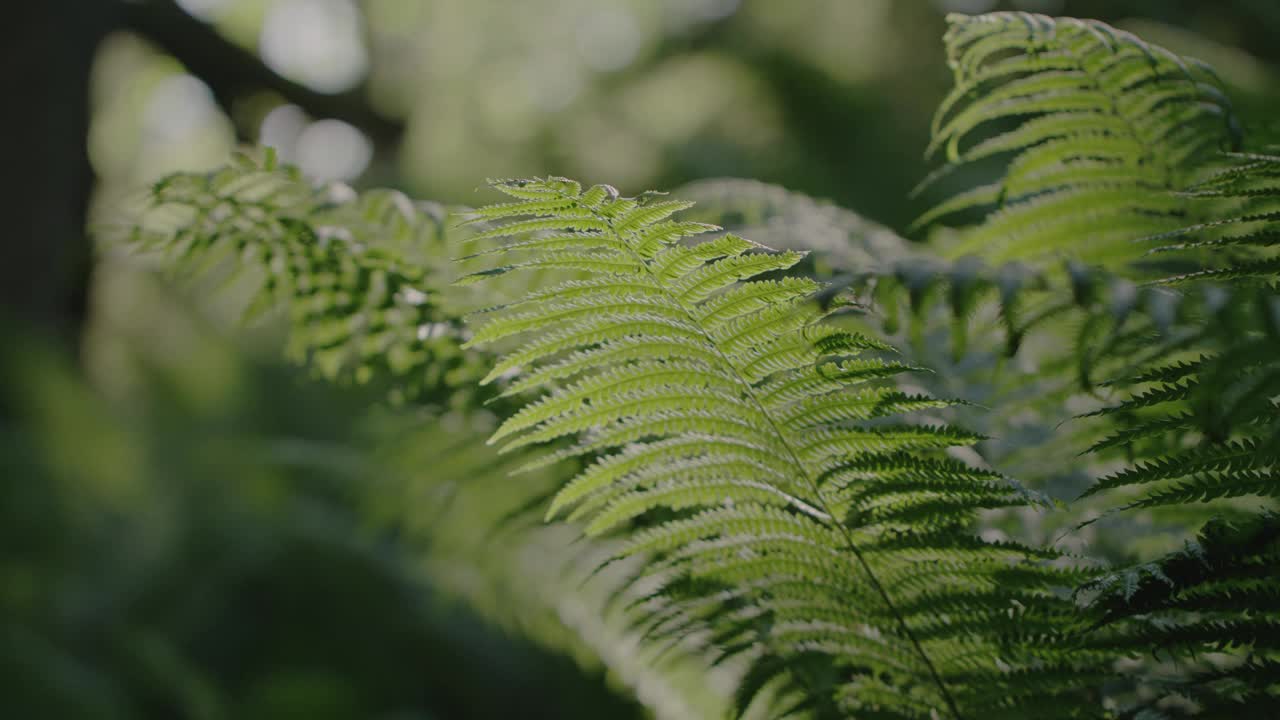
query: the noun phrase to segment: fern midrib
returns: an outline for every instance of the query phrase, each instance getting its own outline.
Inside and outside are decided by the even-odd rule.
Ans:
[[[787,437],[761,402],[752,386],[698,319],[696,313],[654,273],[647,259],[638,253],[614,227],[613,219],[600,213],[593,208],[586,208],[597,219],[606,224],[616,240],[623,246],[665,296],[685,314],[692,327],[696,328],[732,375],[742,387],[743,392],[774,434],[778,443],[785,451],[798,477],[803,478],[813,495],[813,508],[818,509],[824,517],[819,517],[801,507],[808,514],[836,529],[844,539],[846,545],[891,614],[901,633],[911,644],[925,666],[948,708],[956,720],[964,720],[953,697],[943,681],[938,670],[910,628],[886,589],[861,551],[848,528],[837,520],[830,506],[820,493],[816,482],[807,470]],[[579,200],[558,190],[560,196],[575,201]]]

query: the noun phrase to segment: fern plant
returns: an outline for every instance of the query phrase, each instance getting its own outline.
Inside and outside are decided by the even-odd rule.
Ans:
[[[544,391],[503,423],[490,439],[505,451],[576,437],[547,458],[596,457],[558,493],[548,512],[583,519],[591,536],[627,529],[631,537],[621,555],[654,554],[647,571],[662,578],[652,631],[662,635],[705,626],[725,656],[749,653],[754,663],[739,694],[743,708],[761,687],[787,688],[782,696],[820,716],[871,713],[887,717],[966,716],[978,710],[1001,717],[1072,717],[1080,679],[1067,651],[1042,640],[1062,632],[1063,610],[1052,591],[1072,582],[1073,572],[1050,565],[1056,553],[978,540],[964,530],[976,510],[1026,504],[1029,495],[997,473],[967,466],[939,451],[977,439],[961,428],[901,418],[950,403],[875,382],[911,368],[876,357],[883,344],[822,320],[831,312],[808,300],[821,286],[805,278],[752,279],[796,265],[801,253],[772,251],[732,234],[701,242],[682,242],[714,228],[670,219],[687,202],[622,197],[612,188],[549,178],[492,183],[516,201],[479,208],[474,219],[513,218],[476,237],[509,239],[500,265],[462,278],[469,283],[531,268],[555,267],[585,273],[488,312],[469,344],[490,345],[524,337],[489,374],[489,380],[516,373],[508,392]],[[1023,674],[1033,664],[1051,664],[1054,673]]]
[[[1215,716],[1231,711],[1267,712],[1276,701],[1273,633],[1277,579],[1272,571],[1276,480],[1276,372],[1275,159],[1262,153],[1212,153],[1241,142],[1230,107],[1203,66],[1096,23],[1000,13],[976,19],[953,18],[947,44],[958,84],[937,115],[933,149],[948,147],[950,163],[936,178],[996,154],[1012,157],[998,182],[959,194],[922,218],[924,224],[959,210],[989,209],[982,223],[964,233],[954,252],[1041,264],[1052,252],[1105,265],[1111,273],[1077,266],[1068,275],[1071,287],[1054,290],[1055,274],[1046,274],[1035,324],[1078,307],[1080,330],[1058,336],[1055,345],[1073,344],[1084,390],[1098,382],[1125,399],[1091,414],[1109,419],[1083,459],[1097,466],[1123,458],[1124,469],[1103,471],[1075,505],[1097,508],[1114,535],[1113,517],[1149,525],[1148,535],[1205,524],[1197,537],[1168,554],[1121,565],[1083,585],[1076,593],[1096,616],[1087,640],[1139,657],[1128,692],[1112,692],[1123,717]],[[1010,338],[1018,338],[1013,293],[1001,293],[1001,314]],[[966,136],[985,124],[1008,123],[1009,116],[1019,119],[964,148]],[[951,278],[952,306],[958,317],[964,312],[963,286]],[[1059,446],[1071,436],[1057,431],[1051,444]]]

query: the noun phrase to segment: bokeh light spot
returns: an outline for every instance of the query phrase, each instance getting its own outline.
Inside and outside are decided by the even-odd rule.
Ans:
[[[361,15],[349,0],[279,0],[270,7],[264,21],[260,38],[260,47],[263,60],[276,72],[323,92],[341,92],[357,85],[368,71],[369,59],[361,34]]]
[[[177,0],[177,4],[188,13],[196,17],[204,19],[209,19],[213,17],[221,10],[228,5],[228,0]]]
[[[146,132],[160,142],[170,142],[184,137],[208,123],[219,111],[208,88],[200,79],[188,74],[176,74],[161,80],[151,95],[144,117],[143,124]]]
[[[373,148],[369,140],[354,126],[339,120],[328,119],[316,122],[305,128],[297,139],[297,163],[304,173],[316,179],[326,181],[342,181],[353,180],[363,172],[371,160]]]
[[[292,163],[297,162],[297,147],[299,139],[308,126],[307,114],[300,107],[291,104],[284,104],[275,108],[264,118],[259,131],[259,144],[274,148],[281,160]]]
[[[640,29],[635,17],[623,6],[600,7],[584,17],[577,29],[577,46],[582,59],[593,69],[606,72],[619,70],[630,64],[636,57],[642,42]]]

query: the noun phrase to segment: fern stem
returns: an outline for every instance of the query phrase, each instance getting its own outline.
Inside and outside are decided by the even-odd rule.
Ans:
[[[814,504],[800,503],[799,509],[821,521],[836,527],[873,587],[891,614],[902,635],[910,642],[923,663],[955,720],[964,720],[953,697],[943,681],[937,668],[907,624],[905,619],[893,602],[888,592],[855,542],[852,534],[843,522],[838,521],[829,504],[824,500],[816,482],[807,470],[784,433],[764,407],[751,385],[698,320],[696,315],[683,299],[666,289],[666,284],[653,271],[648,261],[629,244],[616,229],[612,219],[590,208],[586,208],[597,219],[606,224],[620,245],[625,247],[644,271],[685,315],[741,385],[744,393],[775,435],[780,445],[786,452],[799,477],[803,478],[814,494]],[[577,200],[567,194],[559,193],[567,200]]]

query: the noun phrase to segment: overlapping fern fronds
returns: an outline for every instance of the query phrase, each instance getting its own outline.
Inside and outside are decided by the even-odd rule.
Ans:
[[[946,148],[950,163],[930,181],[1001,156],[1009,160],[995,183],[960,193],[921,218],[924,223],[961,211],[983,211],[986,220],[962,234],[953,254],[977,253],[985,262],[1027,261],[1036,282],[1001,288],[995,303],[1012,352],[1029,329],[1041,325],[1072,363],[1038,366],[1034,384],[1075,371],[1086,390],[1099,382],[1125,399],[1096,413],[1110,419],[1083,463],[1128,461],[1095,481],[1077,508],[1096,508],[1110,528],[1113,516],[1145,527],[1145,544],[1203,524],[1201,536],[1179,551],[1116,568],[1078,590],[1097,620],[1092,642],[1139,656],[1155,648],[1160,663],[1141,662],[1124,717],[1205,716],[1274,706],[1277,596],[1273,512],[1280,492],[1276,448],[1280,446],[1280,303],[1277,299],[1277,161],[1269,155],[1241,153],[1215,156],[1213,150],[1239,144],[1229,106],[1207,69],[1096,22],[1005,13],[953,20],[947,41],[957,86],[937,114],[932,152]],[[932,298],[945,298],[959,319],[972,286],[980,300],[997,294],[992,282],[954,277],[944,266],[907,295],[916,312]],[[1074,265],[1068,273],[1038,272],[1055,254],[1105,267]],[[1071,436],[1058,430],[1049,447],[1020,450],[1042,459]]]
[[[609,545],[579,542],[573,526],[545,526],[539,506],[560,476],[561,467],[547,468],[514,490],[504,478],[520,457],[497,458],[481,441],[494,418],[472,395],[483,358],[476,352],[460,364],[462,331],[443,284],[443,210],[428,203],[413,203],[399,193],[377,189],[356,194],[344,186],[315,186],[291,167],[277,165],[269,152],[260,160],[241,155],[216,172],[175,174],[152,187],[148,209],[135,218],[124,239],[138,249],[159,255],[163,268],[194,280],[221,272],[248,279],[251,316],[285,311],[293,359],[333,380],[365,382],[391,390],[399,410],[373,409],[370,429],[382,440],[377,463],[391,475],[370,498],[376,525],[395,531],[407,553],[423,567],[434,590],[551,651],[574,656],[589,672],[603,666],[658,718],[677,720],[721,715],[740,669],[727,666],[708,671],[701,658],[643,641],[627,622],[627,597],[613,592],[636,571],[632,565],[588,578]],[[382,318],[381,351],[420,357],[423,367],[378,362],[379,347],[364,344],[363,327]],[[387,291],[396,283],[409,299]]]
[[[1274,569],[1280,560],[1280,518],[1272,509],[1256,513],[1214,518],[1182,548],[1145,563],[1117,569],[1081,587],[1079,593],[1097,617],[1095,633],[1107,638],[1099,643],[1117,653],[1147,660],[1151,670],[1135,677],[1134,688],[1118,718],[1169,718],[1270,717],[1280,710],[1280,586]]]
[[[672,219],[688,202],[620,196],[614,188],[550,179],[494,181],[493,186],[516,201],[480,208],[473,217],[496,223],[479,239],[508,238],[499,265],[462,278],[469,283],[528,269],[560,268],[582,274],[485,313],[471,344],[506,345],[508,352],[487,379],[510,378],[509,392],[542,392],[504,422],[491,439],[506,452],[552,442],[549,458],[587,457],[595,460],[561,489],[549,513],[584,520],[588,535],[622,532],[628,540],[619,556],[650,555],[645,572],[663,583],[651,598],[651,633],[664,637],[703,627],[726,656],[747,654],[754,663],[740,691],[742,707],[763,687],[818,717],[866,713],[895,718],[964,717],[1076,717],[1080,675],[1066,650],[1050,641],[1065,629],[1054,594],[1074,573],[1051,566],[1055,553],[980,541],[966,529],[978,509],[1026,505],[1028,495],[998,473],[966,466],[941,451],[976,439],[962,428],[902,418],[949,404],[876,382],[911,368],[878,357],[882,344],[823,321],[830,311],[809,300],[821,287],[811,279],[777,276],[800,261],[802,253],[767,249],[733,234],[702,241],[688,239],[716,228]]]
[[[1114,418],[1120,426],[1093,448],[1096,452],[1121,447],[1145,460],[1134,467],[1100,479],[1086,495],[1109,491],[1121,499],[1116,511],[1218,501],[1227,498],[1280,498],[1280,472],[1275,465],[1280,442],[1280,326],[1268,316],[1275,297],[1232,302],[1205,318],[1206,330],[1194,340],[1184,358],[1167,357],[1145,366],[1139,374],[1111,382],[1127,391],[1128,398],[1096,413]]]
[[[700,203],[685,214],[754,237],[761,234],[775,247],[808,251],[813,261],[796,265],[797,270],[831,282],[823,297],[833,297],[836,288],[848,288],[868,310],[859,320],[869,333],[892,336],[912,362],[935,372],[902,376],[903,386],[926,387],[936,394],[964,398],[982,406],[981,410],[958,407],[951,413],[994,437],[982,445],[983,456],[1005,468],[1016,467],[1015,475],[1040,487],[1065,486],[1067,495],[1077,495],[1089,478],[1075,454],[1093,440],[1069,441],[1067,432],[1094,433],[1079,424],[1062,425],[1072,414],[1062,408],[1070,397],[1091,391],[1098,380],[1115,375],[1118,357],[1128,361],[1121,370],[1151,357],[1151,352],[1182,337],[1188,307],[1171,289],[1140,285],[1116,273],[1071,262],[1040,268],[1016,261],[993,266],[974,256],[950,260],[844,208],[780,187],[749,180],[719,179],[694,182],[678,191]],[[1036,526],[1034,536],[1046,541],[1056,531]],[[1051,445],[1026,439],[1049,436],[1061,439]],[[1065,485],[1058,475],[1065,472],[1073,476]]]
[[[955,216],[981,218],[933,257],[923,252],[878,271],[876,300],[892,331],[901,306],[909,309],[916,345],[924,345],[921,322],[935,306],[945,306],[950,316],[949,337],[956,362],[971,348],[970,335],[977,334],[983,347],[999,341],[1012,357],[1036,328],[1044,329],[1052,349],[1047,359],[1031,358],[1040,375],[1079,380],[1078,386],[1088,391],[1095,375],[1115,377],[1115,367],[1099,372],[1098,363],[1118,358],[1167,330],[1183,313],[1176,293],[1139,284],[1174,267],[1183,274],[1212,267],[1211,257],[1151,253],[1139,238],[1162,238],[1211,215],[1212,208],[1192,188],[1220,147],[1239,144],[1236,119],[1210,68],[1099,22],[1007,12],[976,16],[952,15],[945,41],[956,84],[935,113],[930,155],[946,150],[947,163],[921,186],[995,174],[994,182],[960,192],[920,217],[917,227]]]
[[[847,212],[747,180],[694,184],[689,193],[710,202],[696,219],[729,218],[790,249],[773,250],[706,224],[675,219],[689,204],[556,178],[494,182],[513,201],[476,210],[465,263],[489,263],[462,280],[499,288],[470,341],[505,353],[488,377],[502,423],[492,438],[509,455],[493,461],[473,445],[486,413],[465,407],[431,420],[467,423],[456,444],[421,443],[433,471],[414,491],[457,494],[423,517],[432,569],[490,615],[504,615],[503,593],[528,600],[510,620],[551,645],[597,654],[647,701],[683,695],[659,666],[657,649],[674,644],[696,665],[708,651],[740,678],[737,706],[764,715],[899,718],[1098,717],[1097,687],[1120,656],[1139,657],[1103,693],[1125,718],[1155,718],[1275,709],[1280,658],[1277,507],[1280,484],[1280,157],[1254,153],[1208,156],[1237,140],[1231,110],[1208,69],[1096,22],[1000,13],[952,19],[947,45],[958,84],[937,115],[933,151],[946,150],[950,164],[931,180],[944,183],[1003,159],[998,182],[956,195],[921,221],[983,211],[986,220],[965,232],[950,258],[931,254]],[[229,258],[255,275],[253,307],[290,306],[294,355],[341,380],[386,380],[402,398],[458,399],[473,371],[460,349],[464,331],[427,256],[441,245],[439,217],[393,193],[316,188],[267,160],[204,175],[179,175],[155,187],[162,213],[136,237],[192,267]],[[980,447],[983,457],[1046,486],[1110,463],[1077,512],[1102,512],[1090,532],[1120,520],[1142,528],[1143,543],[1201,526],[1198,538],[1098,576],[1068,569],[1055,551],[977,539],[972,519],[984,510],[984,537],[1000,537],[998,513],[1026,515],[1031,496],[997,473],[959,460],[978,436],[947,423],[965,410],[944,395],[997,406],[982,427],[1003,437]],[[1094,432],[1057,427],[1086,393],[1118,393]],[[881,326],[847,318],[844,287],[871,289]],[[904,360],[859,326],[894,331],[909,313],[913,355]],[[534,510],[546,505],[578,526],[535,527]],[[697,703],[649,702],[660,716],[702,712]],[[577,582],[603,560],[611,560],[584,592]],[[512,466],[535,473],[510,482],[495,476]],[[935,382],[913,382],[919,364],[937,370]],[[972,329],[974,317],[993,320],[994,332]],[[1061,599],[1074,587],[1083,609]],[[573,545],[579,526],[595,539]]]
[[[957,255],[980,253],[989,263],[1017,259],[1040,260],[1063,254],[1085,262],[1111,264],[1134,259],[1139,252],[1129,240],[1185,225],[1186,200],[1173,193],[1186,187],[1203,157],[1237,142],[1236,120],[1210,68],[1098,22],[1011,12],[977,16],[951,15],[945,41],[956,84],[936,113],[929,154],[945,150],[948,163],[927,182],[987,159],[1007,159],[1007,166],[997,181],[958,193],[920,218],[920,226],[956,212],[978,209],[989,211],[981,224],[967,231],[952,251]]]
[[[317,186],[301,177],[295,168],[278,166],[269,150],[261,160],[240,154],[233,163],[211,173],[180,173],[165,178],[152,187],[147,208],[136,219],[126,239],[137,247],[161,254],[168,268],[188,275],[221,273],[224,284],[244,281],[245,315],[249,320],[281,307],[288,310],[288,355],[330,379],[358,383],[380,380],[399,399],[415,399],[461,381],[451,377],[466,361],[458,350],[460,325],[457,316],[443,307],[438,289],[445,281],[430,278],[431,265],[412,262],[442,242],[443,209],[415,203],[396,191],[378,190],[358,194],[344,185]]]
[[[1280,274],[1276,245],[1280,236],[1280,157],[1250,155],[1220,171],[1186,194],[1214,203],[1203,211],[1209,220],[1143,241],[1155,245],[1153,253],[1203,255],[1192,263],[1202,270],[1165,277],[1156,283],[1179,288],[1196,317],[1196,333],[1184,342],[1182,359],[1166,352],[1159,362],[1148,363],[1139,373],[1112,382],[1128,392],[1128,399],[1101,412],[1129,425],[1095,447],[1097,451],[1120,445],[1157,459],[1100,481],[1088,494],[1125,488],[1141,488],[1140,494],[1126,500],[1125,508],[1180,504],[1243,496],[1280,497],[1280,478],[1274,465],[1280,442],[1280,292],[1275,284]]]
[[[1008,355],[1016,353],[1025,335],[1042,322],[1075,306],[1083,307],[1133,293],[1132,283],[1122,286],[1102,273],[1074,263],[1064,279],[1014,260],[994,267],[972,255],[951,261],[923,246],[914,245],[891,230],[846,209],[776,185],[745,179],[725,178],[697,181],[680,188],[680,195],[698,203],[686,213],[692,218],[722,225],[774,247],[808,252],[805,263],[796,268],[830,283],[828,294],[834,296],[837,289],[850,289],[874,306],[877,330],[893,335],[906,328],[917,345],[923,345],[930,312],[944,305],[951,319],[949,339],[956,360],[966,353],[973,317],[984,304],[994,303],[1004,332],[1002,342]],[[1116,311],[1123,315],[1129,307],[1117,299]]]
[[[1151,256],[1175,258],[1174,265],[1187,270],[1161,278],[1164,284],[1181,285],[1192,282],[1211,281],[1226,284],[1237,290],[1246,289],[1276,292],[1280,278],[1280,156],[1271,152],[1227,153],[1213,170],[1181,195],[1196,206],[1200,222],[1143,239],[1141,243]]]
[[[1180,289],[1200,313],[1199,330],[1178,357],[1171,353],[1117,383],[1127,398],[1099,413],[1113,420],[1112,433],[1092,449],[1104,455],[1122,449],[1137,460],[1124,469],[1099,479],[1085,494],[1107,498],[1111,513],[1152,512],[1156,518],[1176,513],[1185,523],[1210,517],[1197,538],[1168,555],[1118,569],[1081,588],[1104,627],[1120,628],[1131,647],[1155,648],[1178,664],[1146,690],[1151,699],[1134,701],[1132,717],[1216,717],[1238,711],[1274,713],[1280,705],[1280,573],[1274,570],[1280,553],[1280,378],[1280,309],[1275,248],[1280,229],[1276,190],[1280,161],[1268,155],[1231,157],[1232,162],[1187,193],[1195,201],[1209,204],[1201,223],[1148,240],[1158,253],[1194,256],[1188,264],[1201,269],[1161,280]]]

